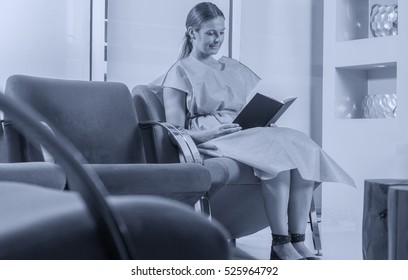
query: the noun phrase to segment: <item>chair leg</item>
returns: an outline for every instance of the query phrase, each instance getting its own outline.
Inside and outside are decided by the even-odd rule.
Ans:
[[[314,248],[317,252],[316,256],[317,255],[320,256],[322,255],[321,251],[322,249],[320,233],[318,222],[315,205],[313,197],[312,199],[311,206],[309,214],[310,225],[311,225],[312,236]]]
[[[207,216],[210,221],[212,219],[210,203],[209,198],[205,195],[200,198],[200,199],[196,204],[195,206],[196,210],[203,214]]]

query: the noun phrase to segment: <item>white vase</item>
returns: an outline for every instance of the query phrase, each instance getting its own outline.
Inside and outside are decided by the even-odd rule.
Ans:
[[[384,5],[376,4],[372,6],[370,16],[370,28],[371,32],[374,37],[379,37],[383,36],[396,35],[398,34],[398,4],[390,5]]]
[[[367,95],[363,97],[362,104],[363,112],[365,118],[395,118],[396,116],[397,99],[396,94],[378,94],[374,95]]]

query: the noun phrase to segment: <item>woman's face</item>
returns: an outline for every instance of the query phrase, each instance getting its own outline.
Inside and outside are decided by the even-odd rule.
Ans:
[[[224,40],[225,25],[225,21],[223,17],[218,17],[211,20],[206,21],[202,23],[198,31],[193,31],[193,49],[198,55],[205,56],[213,55],[217,54]]]

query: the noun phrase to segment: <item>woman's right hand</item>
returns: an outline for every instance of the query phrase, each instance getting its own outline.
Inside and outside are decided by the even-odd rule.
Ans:
[[[202,130],[188,131],[188,133],[197,144],[206,142],[213,139],[226,135],[240,131],[242,129],[239,125],[234,123],[229,123],[231,124],[223,124],[219,126],[215,127],[211,129]]]

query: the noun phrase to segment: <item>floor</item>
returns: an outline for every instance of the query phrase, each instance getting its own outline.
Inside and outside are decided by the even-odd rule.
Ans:
[[[323,221],[319,223],[322,239],[322,254],[321,258],[324,260],[362,260],[362,240],[361,242],[362,233],[360,225],[352,223],[347,223],[331,220]],[[236,241],[237,247],[248,253],[257,259],[269,259],[271,240],[270,229],[265,229],[251,235],[241,238]],[[306,233],[306,241],[310,249],[314,247],[313,246],[310,229]]]

